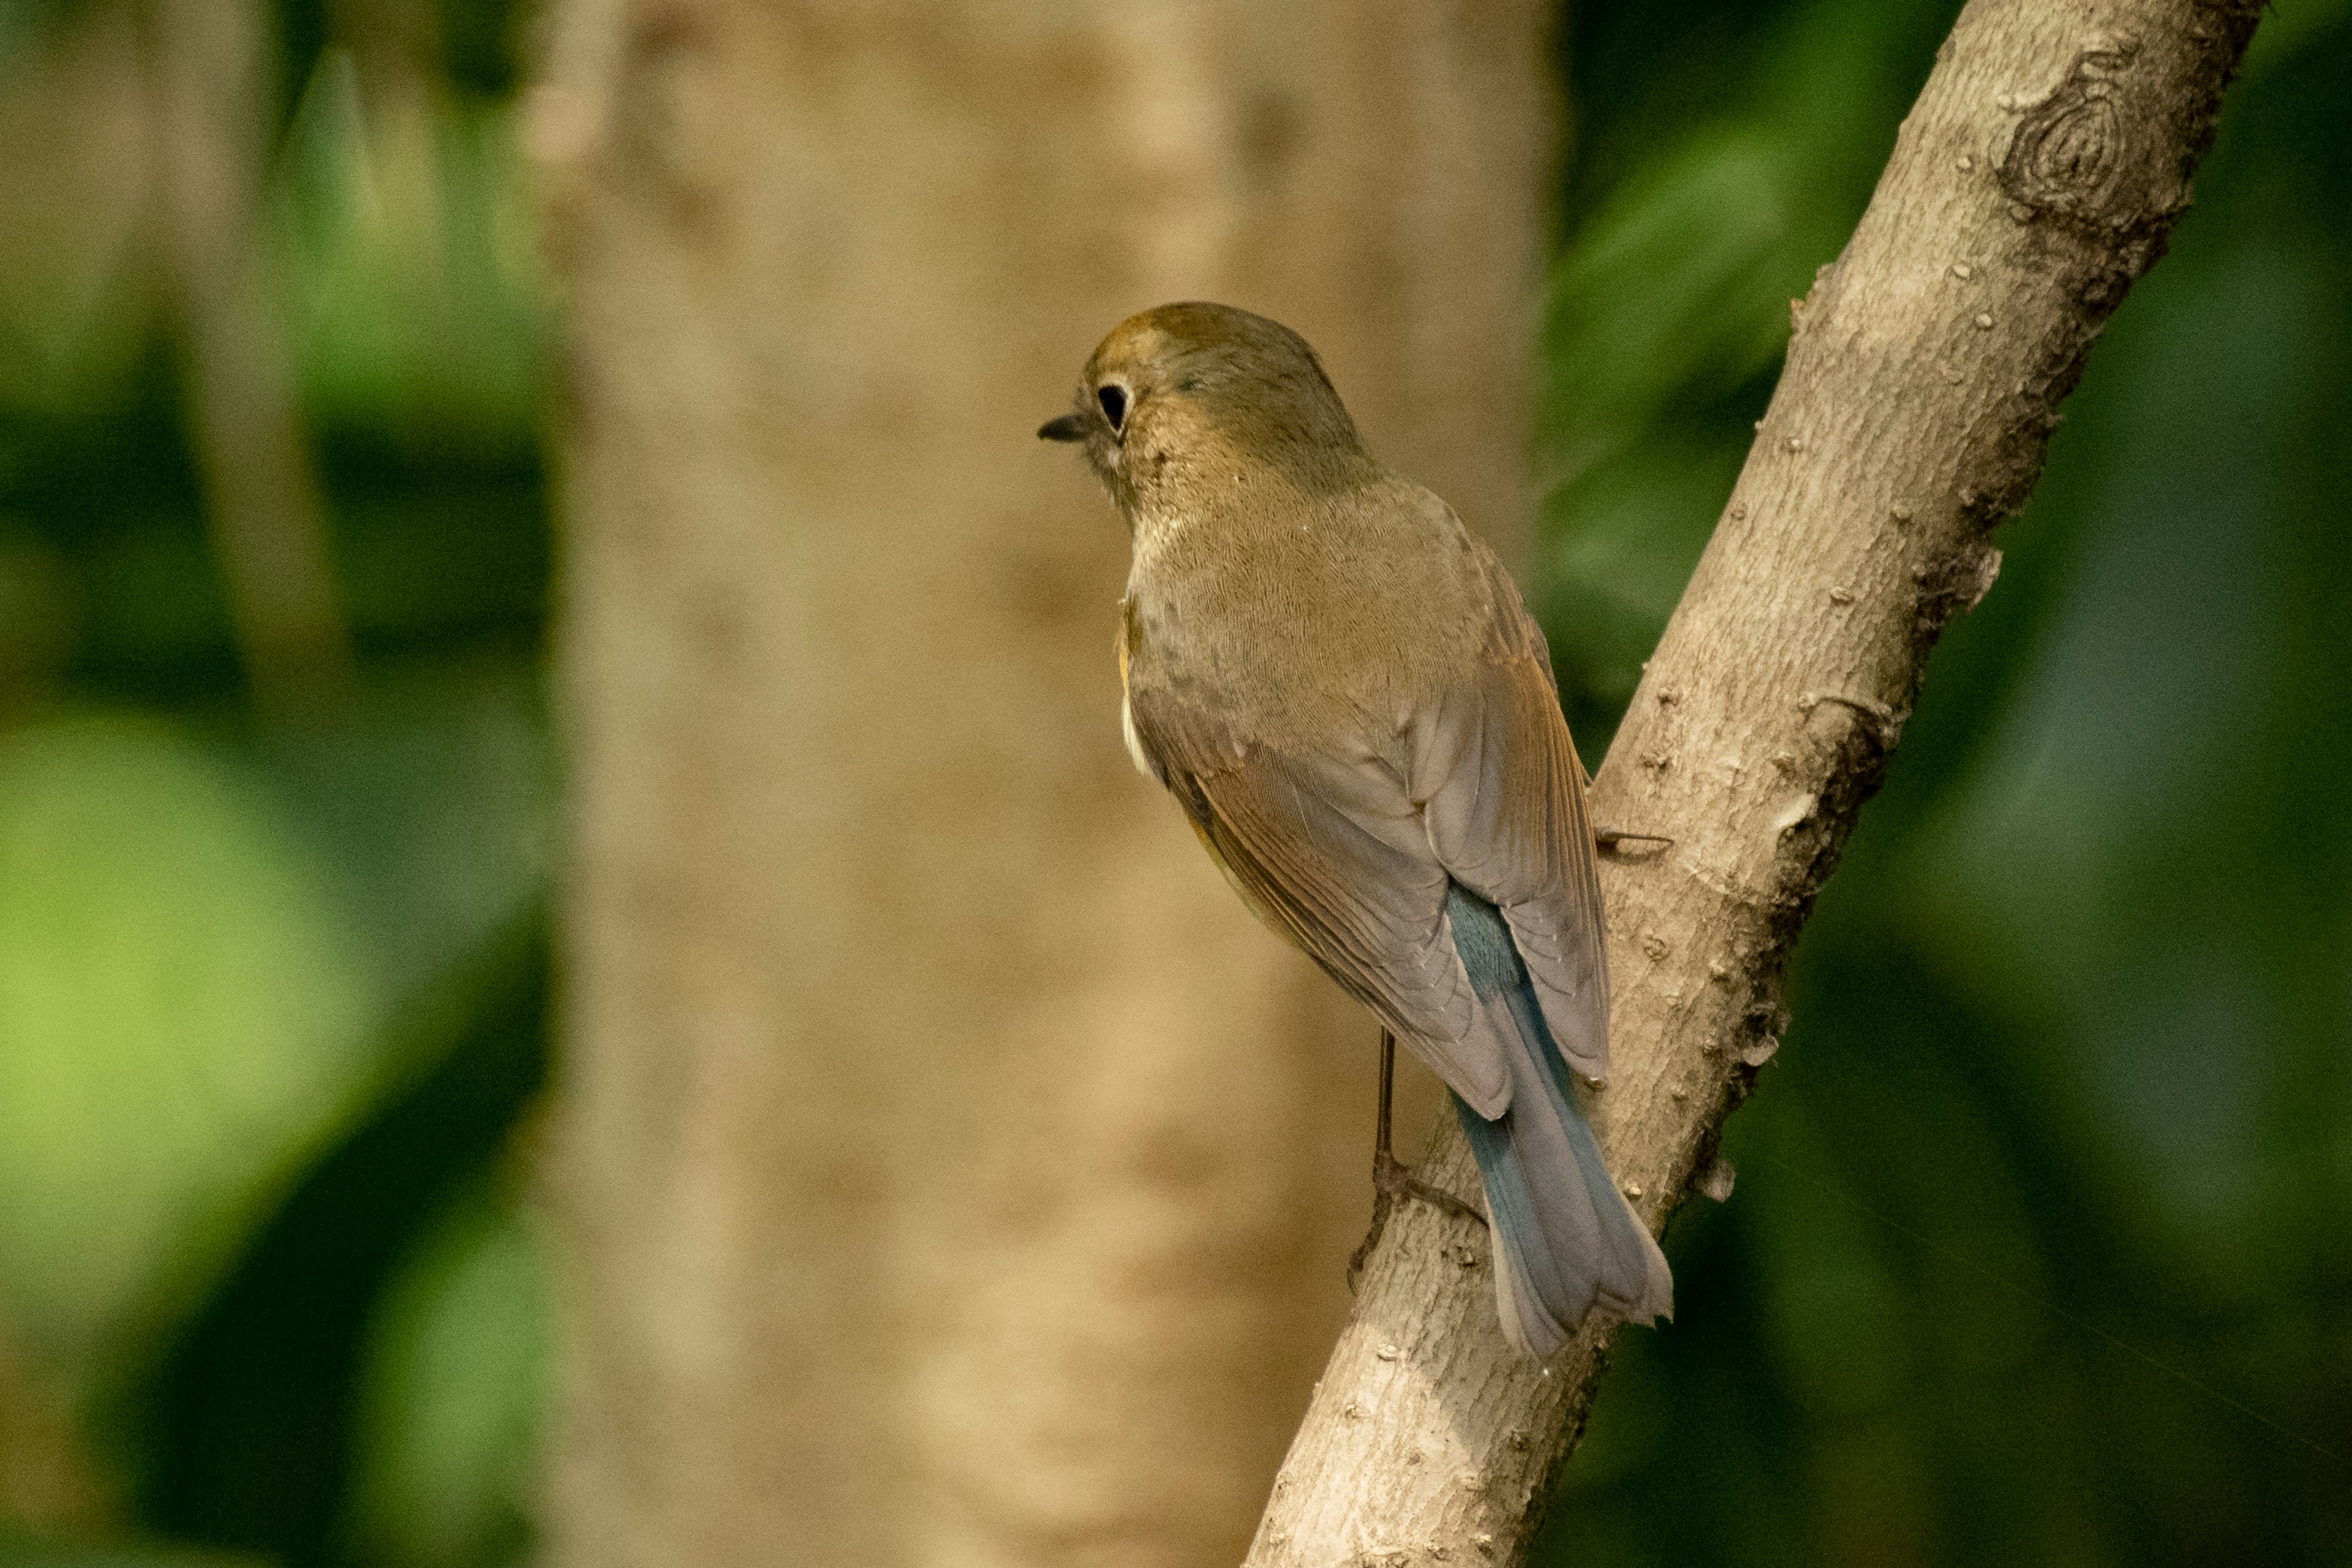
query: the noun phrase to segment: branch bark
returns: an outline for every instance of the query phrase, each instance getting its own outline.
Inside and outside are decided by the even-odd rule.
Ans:
[[[2261,6],[2235,0],[1974,0],[1944,46],[1855,235],[1793,311],[1788,364],[1738,484],[1594,785],[1594,819],[1673,836],[1669,850],[1606,863],[1616,1072],[1595,1107],[1612,1169],[1654,1227],[1706,1175],[1718,1130],[1778,1047],[1785,958],[1908,718],[1927,652],[1946,622],[1983,596],[2000,565],[1989,530],[2024,503],[2042,467],[2048,436],[2103,323],[2164,248]],[[1247,1562],[1256,1565],[1517,1561],[1555,1469],[1575,1443],[1611,1331],[1591,1326],[1547,1366],[1515,1358],[1496,1326],[1486,1249],[1433,1210],[1413,1205],[1391,1227],[1280,1474]],[[1466,1191],[1476,1176],[1450,1118],[1432,1155],[1435,1179]]]

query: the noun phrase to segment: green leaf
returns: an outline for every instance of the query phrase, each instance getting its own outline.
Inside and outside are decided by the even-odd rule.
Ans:
[[[529,1544],[542,1418],[549,1388],[548,1300],[539,1237],[517,1205],[478,1192],[457,1205],[391,1288],[375,1333],[362,1392],[352,1521],[352,1555],[358,1562],[394,1568],[488,1568],[520,1560]]]
[[[90,716],[61,720],[0,737],[0,1305],[28,1358],[70,1373],[204,1285],[238,1242],[281,1179],[345,1108],[362,1074],[376,987],[323,869],[253,782],[161,722]]]

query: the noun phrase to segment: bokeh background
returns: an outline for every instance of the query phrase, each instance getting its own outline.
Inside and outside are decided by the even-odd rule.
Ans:
[[[556,313],[516,127],[534,18],[501,0],[205,6],[19,0],[0,9],[0,1563],[499,1565],[529,1560],[550,1373],[548,1271],[531,1202],[535,1113],[547,1067],[547,927],[562,805],[546,679]],[[1993,594],[1946,637],[1900,753],[1801,943],[1785,1047],[1726,1137],[1738,1190],[1676,1219],[1677,1323],[1620,1346],[1536,1554],[1542,1563],[2352,1563],[2352,5],[2294,0],[2265,19],[2171,257],[2137,289],[2098,348]],[[1945,0],[1726,0],[1674,7],[1583,3],[1562,17],[1559,60],[1570,131],[1543,315],[1537,548],[1528,566],[1580,742],[1596,761],[1730,486],[1776,375],[1791,298],[1843,242],[1957,6]],[[173,66],[240,15],[267,30],[271,70],[246,83]],[[224,484],[259,467],[277,480],[243,531],[219,525]]]

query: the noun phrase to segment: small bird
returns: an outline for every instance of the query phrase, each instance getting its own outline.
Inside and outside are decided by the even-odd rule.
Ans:
[[[1286,326],[1228,306],[1196,302],[1162,305],[1117,325],[1086,363],[1072,411],[1043,426],[1042,438],[1079,444],[1129,528],[1133,554],[1118,637],[1125,742],[1139,769],[1171,791],[1242,901],[1371,1011],[1382,1027],[1382,1076],[1373,1240],[1399,1191],[1477,1213],[1411,1175],[1388,1152],[1388,1071],[1400,1039],[1448,1085],[1484,1181],[1502,1328],[1523,1353],[1550,1355],[1591,1310],[1644,1322],[1672,1312],[1668,1264],[1609,1175],[1570,1072],[1599,1083],[1608,1068],[1608,995],[1594,840],[1583,806],[1584,775],[1560,710],[1545,641],[1502,565],[1438,496],[1373,460],[1309,344]]]

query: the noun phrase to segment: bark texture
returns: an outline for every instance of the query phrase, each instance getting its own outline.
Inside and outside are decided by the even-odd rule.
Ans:
[[[1659,1227],[1689,1186],[1725,1193],[1729,1173],[1709,1163],[1715,1135],[1779,1044],[1780,981],[1788,951],[1900,733],[1939,628],[1989,589],[2000,563],[1988,531],[2025,500],[2091,343],[2130,285],[2160,256],[2261,6],[2231,0],[1975,0],[1945,45],[1856,234],[1793,312],[1788,364],[1734,493],[1594,784],[1593,820],[1674,836],[1670,848],[1603,865],[1613,989],[1613,1078],[1595,1104],[1612,1165],[1643,1215]],[[1485,1240],[1423,1205],[1406,1205],[1379,1253],[1280,1476],[1247,1562],[1261,1565],[1512,1562],[1521,1556],[1551,1472],[1574,1442],[1610,1335],[1590,1328],[1548,1366],[1514,1358],[1496,1328]],[[1461,1192],[1476,1181],[1459,1133],[1444,1130],[1431,1174]]]
[[[1126,313],[1175,298],[1218,298],[1290,321],[1318,343],[1374,446],[1507,544],[1522,524],[1522,412],[1551,110],[1539,5],[1296,4],[972,5],[943,0],[577,0],[559,15],[530,119],[572,321],[562,644],[574,795],[557,1194],[567,1260],[565,1408],[551,1512],[553,1558],[565,1563],[1190,1563],[1236,1560],[1347,1303],[1341,1266],[1367,1212],[1373,1024],[1250,920],[1121,744],[1112,640],[1129,546],[1114,514],[1066,450],[1036,442],[1099,335]]]

